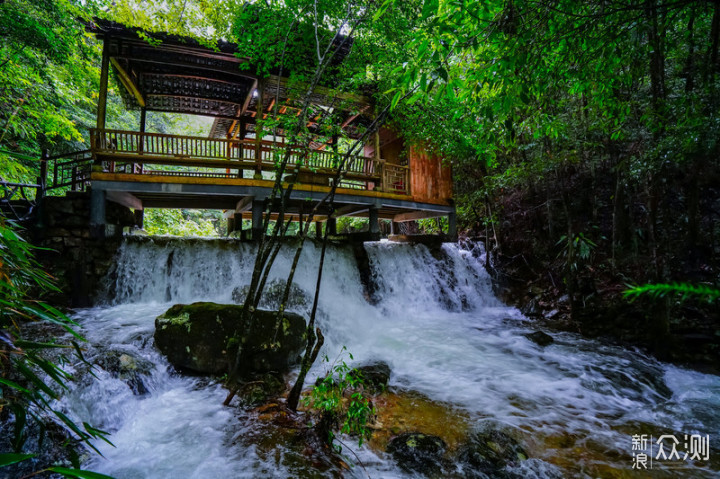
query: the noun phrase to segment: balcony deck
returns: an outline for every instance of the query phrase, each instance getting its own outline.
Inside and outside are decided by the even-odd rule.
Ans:
[[[330,192],[337,165],[343,156],[332,151],[314,150],[306,153],[285,144],[267,141],[206,138],[126,131],[92,129],[90,150],[51,159],[52,185],[83,189],[89,185],[94,191],[101,191],[106,198],[137,210],[148,208],[200,208],[229,210],[229,214],[251,219],[253,203],[263,202],[270,194],[275,180],[276,163],[285,155],[289,155],[286,175],[298,174],[287,209],[290,215],[298,216],[310,212],[313,203],[323,198]],[[315,220],[320,221],[339,216],[373,216],[398,222],[454,214],[454,208],[449,200],[444,198],[415,200],[411,191],[411,167],[389,163],[381,159],[355,155],[348,159],[343,177],[336,191],[333,211],[318,210]]]

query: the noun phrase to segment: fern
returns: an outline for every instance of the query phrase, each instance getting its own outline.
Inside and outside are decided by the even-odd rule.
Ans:
[[[673,284],[660,283],[655,284],[648,284],[636,286],[631,286],[623,292],[624,297],[632,301],[642,295],[649,295],[655,298],[661,298],[670,295],[680,295],[680,300],[684,301],[688,299],[693,298],[704,300],[711,303],[720,299],[720,289],[704,284],[672,283]]]

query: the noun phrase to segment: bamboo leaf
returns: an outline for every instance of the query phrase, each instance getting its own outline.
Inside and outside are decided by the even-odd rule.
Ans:
[[[32,458],[36,456],[36,454],[9,453],[2,453],[0,456],[0,467],[3,467],[21,462]]]
[[[81,479],[114,479],[110,476],[90,471],[79,469],[70,469],[62,467],[55,466],[47,469],[49,471],[59,473],[65,477]]]

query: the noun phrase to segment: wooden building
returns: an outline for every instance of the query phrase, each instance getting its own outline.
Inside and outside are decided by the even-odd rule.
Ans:
[[[54,184],[91,188],[91,223],[101,233],[105,220],[105,201],[113,201],[134,209],[141,224],[143,208],[202,208],[226,210],[231,224],[242,225],[241,218],[253,219],[253,237],[262,234],[259,228],[274,181],[277,155],[290,153],[287,174],[297,174],[288,213],[299,216],[311,210],[313,205],[330,191],[339,154],[338,139],[313,141],[299,150],[288,145],[281,129],[272,137],[256,130],[256,120],[273,115],[292,115],[299,111],[296,98],[286,78],[275,75],[258,78],[238,54],[236,45],[221,42],[216,50],[202,46],[192,39],[163,35],[159,46],[143,41],[136,30],[112,22],[98,21],[87,28],[104,41],[96,128],[90,131],[90,150],[55,159],[52,167]],[[396,223],[432,217],[448,216],[451,236],[455,236],[455,210],[452,198],[452,180],[449,167],[416,145],[408,145],[389,129],[381,128],[349,162],[337,188],[333,209],[318,211],[315,221],[330,221],[331,227],[338,216],[350,215],[370,218],[370,233],[378,233],[378,219],[389,219]],[[332,111],[347,139],[360,138],[362,130],[372,122],[374,108],[369,98],[318,87],[310,99],[317,111]],[[145,132],[145,118],[148,111],[201,115],[214,118],[208,137],[193,137]],[[106,104],[109,75],[116,75],[126,107],[141,111],[137,132],[106,129]],[[307,125],[312,132],[314,118]]]

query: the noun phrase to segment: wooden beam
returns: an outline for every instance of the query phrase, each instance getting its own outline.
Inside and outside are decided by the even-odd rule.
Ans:
[[[331,217],[335,218],[355,214],[361,212],[367,211],[369,209],[369,205],[348,205],[341,207],[334,211]]]
[[[415,211],[417,212],[403,213],[393,216],[392,222],[398,222],[396,223],[412,221],[422,219],[439,217],[448,215],[447,213],[428,211]]]
[[[137,210],[143,210],[143,204],[141,200],[131,193],[109,190],[106,195],[107,200],[109,200],[132,209]]]
[[[252,203],[254,199],[254,196],[247,196],[237,202],[237,204],[235,208],[235,213],[242,213],[242,212],[250,210],[252,207]]]
[[[174,98],[195,100],[213,102],[217,102],[231,105],[235,106],[240,107],[240,104],[234,101],[222,99],[206,97],[199,97],[186,95],[164,94],[157,94],[153,93],[148,95],[148,97],[161,97]],[[237,117],[228,117],[231,119],[237,119]]]
[[[119,77],[121,81],[125,87],[136,99],[139,105],[144,108],[146,104],[145,100],[130,76],[129,75],[115,58],[110,58],[110,61],[117,71]]]
[[[97,129],[101,130],[105,128],[107,99],[109,63],[110,59],[109,52],[109,40],[106,38],[103,44],[103,48],[101,66],[101,71],[99,89],[99,94],[97,108]]]
[[[366,107],[361,108],[359,112],[358,113],[351,116],[346,120],[342,123],[341,128],[345,128],[357,118],[363,114],[369,107],[369,105],[364,106]]]

